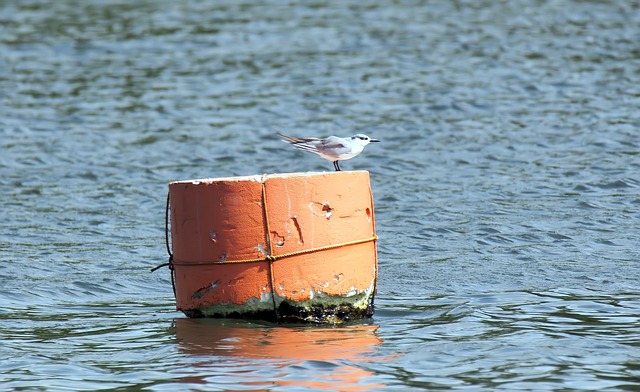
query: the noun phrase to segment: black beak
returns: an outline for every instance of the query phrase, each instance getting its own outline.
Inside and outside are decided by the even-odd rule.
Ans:
[[[368,141],[373,142],[380,142],[380,140],[376,139],[371,139]]]

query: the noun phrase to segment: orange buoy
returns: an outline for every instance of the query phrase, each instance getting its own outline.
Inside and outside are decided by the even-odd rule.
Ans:
[[[368,171],[341,171],[324,173],[296,173],[181,181],[169,183],[171,235],[173,254],[170,262],[174,280],[177,308],[190,317],[235,317],[269,319],[281,321],[336,322],[372,316],[377,274],[377,251],[373,202]]]

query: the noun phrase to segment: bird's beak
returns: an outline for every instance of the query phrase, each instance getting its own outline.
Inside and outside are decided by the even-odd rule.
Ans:
[[[380,142],[380,140],[376,139],[371,139],[368,141],[373,142]]]

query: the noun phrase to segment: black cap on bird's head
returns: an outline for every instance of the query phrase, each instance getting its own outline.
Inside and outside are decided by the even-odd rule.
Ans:
[[[365,142],[380,142],[380,140],[371,138],[369,136],[362,134],[357,134],[353,136],[352,135],[351,139],[354,140],[358,139]]]

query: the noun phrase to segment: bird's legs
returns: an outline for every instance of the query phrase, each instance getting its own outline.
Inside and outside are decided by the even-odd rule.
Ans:
[[[338,162],[337,160],[333,162],[334,166],[334,167],[336,170],[337,171],[341,171],[340,167],[339,166],[339,162],[338,164],[339,160]]]

